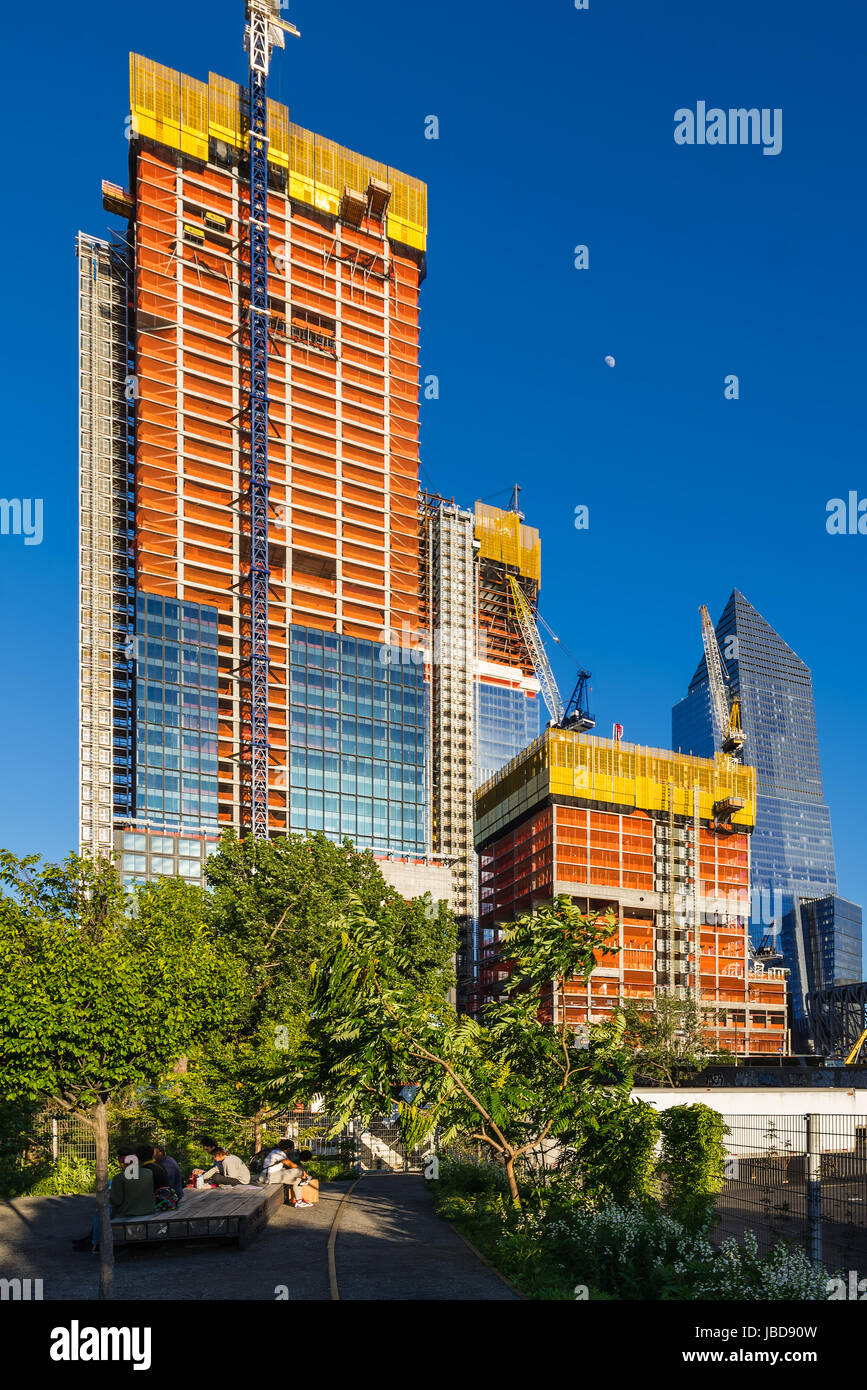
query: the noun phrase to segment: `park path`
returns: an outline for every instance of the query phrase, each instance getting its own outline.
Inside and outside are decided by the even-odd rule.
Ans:
[[[343,1208],[335,1242],[335,1264],[340,1300],[345,1301],[375,1300],[388,1301],[469,1300],[487,1301],[518,1300],[518,1295],[473,1252],[457,1232],[437,1215],[422,1177],[410,1174],[371,1174],[360,1179]]]
[[[119,1300],[227,1301],[246,1300],[327,1301],[333,1297],[327,1253],[336,1215],[341,1213],[332,1248],[340,1300],[509,1300],[518,1297],[472,1251],[452,1227],[438,1217],[421,1176],[386,1174],[366,1176],[353,1186],[348,1182],[326,1184],[319,1203],[307,1209],[279,1208],[261,1235],[245,1251],[226,1244],[179,1244],[121,1251],[115,1265],[115,1298]],[[96,1299],[98,1268],[95,1256],[72,1253],[69,1240],[88,1231],[93,1208],[92,1197],[20,1197],[0,1202],[0,1277],[42,1279],[44,1301]]]

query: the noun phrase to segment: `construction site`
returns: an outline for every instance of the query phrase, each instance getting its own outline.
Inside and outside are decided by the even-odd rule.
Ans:
[[[619,923],[610,940],[618,955],[601,955],[587,983],[566,980],[550,993],[550,1014],[578,1025],[610,1017],[626,998],[652,1000],[659,991],[696,998],[708,1047],[738,1054],[779,1054],[787,1051],[785,971],[753,961],[748,942],[750,838],[755,818],[755,773],[728,760],[709,761],[580,734],[570,729],[550,728],[527,750],[482,787],[477,798],[476,845],[480,855],[480,914],[481,958],[474,1009],[494,998],[508,971],[499,949],[499,927],[536,904],[566,893],[584,912],[614,912]]]
[[[448,900],[460,924],[458,1005],[476,1010],[497,993],[499,924],[553,893],[566,892],[588,908],[618,912],[617,964],[601,961],[587,987],[568,982],[549,1005],[579,1022],[608,1015],[624,997],[650,998],[661,988],[699,997],[713,1044],[738,1052],[781,1052],[786,1046],[784,971],[765,969],[749,950],[750,835],[755,823],[755,774],[742,763],[744,737],[706,611],[703,633],[722,753],[709,761],[593,737],[588,671],[579,666],[570,698],[561,696],[540,634],[541,538],[520,512],[517,486],[505,509],[480,500],[473,510],[419,488],[419,293],[426,274],[427,191],[421,181],[298,126],[266,93],[272,53],[296,34],[274,0],[247,0],[245,38],[250,80],[245,87],[211,73],[202,81],[131,54],[128,183],[103,182],[103,206],[120,220],[111,239],[78,235],[80,390],[80,843],[85,852],[117,852],[126,886],[171,873],[199,883],[223,830],[261,838],[318,832],[370,849],[401,892]]]

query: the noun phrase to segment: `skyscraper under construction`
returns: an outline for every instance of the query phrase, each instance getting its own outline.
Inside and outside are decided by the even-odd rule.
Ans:
[[[79,235],[80,407],[80,840],[85,850],[120,850],[127,882],[171,872],[198,880],[207,853],[225,827],[262,836],[317,829],[403,860],[423,860],[427,850],[424,663],[395,657],[420,628],[418,493],[418,300],[425,273],[426,189],[419,181],[295,125],[265,90],[270,54],[286,32],[276,0],[248,0],[249,86],[211,74],[202,82],[133,54],[130,61],[129,187],[103,184],[104,206],[123,220],[111,241]]]
[[[552,981],[545,1003],[548,1019],[565,1016],[575,1027],[609,1018],[625,1000],[652,1001],[659,992],[694,999],[710,1050],[759,1055],[787,1052],[785,970],[754,961],[749,950],[750,842],[755,821],[756,773],[723,754],[708,760],[596,737],[554,726],[484,784],[478,793],[475,837],[480,856],[480,962],[469,1008],[479,1010],[498,993],[510,967],[499,946],[502,925],[555,896],[566,894],[585,912],[613,911],[612,956],[599,955],[589,980]]]

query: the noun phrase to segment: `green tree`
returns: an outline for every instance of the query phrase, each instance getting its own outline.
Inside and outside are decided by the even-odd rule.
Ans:
[[[335,1116],[335,1128],[354,1114],[366,1118],[390,1106],[401,1084],[418,1086],[415,1102],[398,1104],[404,1142],[415,1144],[438,1125],[444,1141],[461,1133],[484,1146],[503,1163],[514,1205],[521,1205],[514,1165],[525,1154],[550,1140],[573,1137],[588,1093],[602,1086],[628,1085],[622,1070],[621,1022],[594,1029],[589,1049],[580,1050],[561,1010],[556,1024],[546,1020],[543,1006],[553,980],[588,979],[598,955],[614,952],[608,944],[614,924],[613,916],[582,915],[566,896],[514,921],[503,933],[504,951],[512,966],[501,998],[487,1008],[484,1023],[458,1015],[427,978],[414,973],[407,951],[355,901],[340,919],[334,941],[313,969],[313,995],[306,1047],[299,1068],[282,1079],[285,1096],[322,1092]]]
[[[704,1036],[702,1011],[694,996],[681,997],[661,990],[653,1000],[630,999],[623,1002],[622,1013],[626,1027],[626,1037],[634,1051],[636,1069],[640,1076],[667,1086],[674,1086],[681,1072],[700,1069],[724,1055],[709,1048]]]
[[[215,1093],[232,1084],[236,1106],[253,1120],[257,1143],[260,1123],[268,1114],[263,1098],[275,1076],[286,1072],[300,1048],[311,997],[311,965],[333,946],[339,934],[336,922],[351,899],[380,927],[385,950],[401,951],[412,979],[421,983],[434,999],[445,1000],[454,983],[453,961],[457,942],[456,921],[444,903],[434,904],[429,897],[407,901],[385,880],[371,852],[356,850],[348,839],[336,844],[320,833],[262,841],[226,834],[208,864],[208,919],[243,961],[249,985],[249,1006],[229,1047],[199,1060]]]
[[[38,855],[20,859],[2,850],[0,862],[0,1098],[21,1103],[40,1100],[81,1118],[94,1132],[96,1151],[96,1187],[100,1226],[100,1299],[112,1296],[113,1260],[108,1194],[108,1111],[112,1100],[158,1083],[166,1068],[205,1037],[227,1025],[244,997],[243,969],[203,923],[201,891],[174,879],[139,887],[130,904],[112,861],[71,855],[62,865],[41,865]]]

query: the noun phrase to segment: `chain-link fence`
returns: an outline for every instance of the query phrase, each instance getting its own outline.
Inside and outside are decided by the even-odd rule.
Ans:
[[[867,1274],[867,1116],[833,1114],[789,1115],[724,1115],[728,1127],[726,1179],[717,1203],[718,1224],[714,1234],[716,1241],[732,1235],[741,1240],[746,1230],[752,1230],[763,1253],[782,1240],[801,1246],[828,1268],[855,1269]]]

